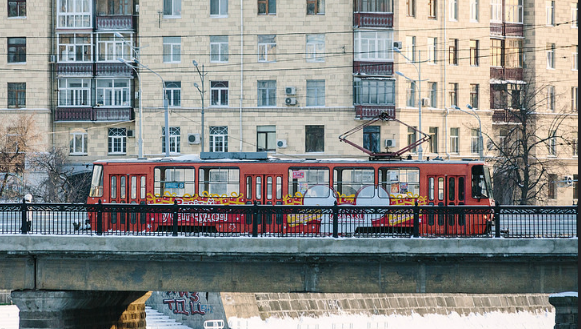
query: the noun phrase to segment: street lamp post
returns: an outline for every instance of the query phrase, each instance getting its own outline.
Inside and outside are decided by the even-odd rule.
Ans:
[[[198,63],[194,60],[193,59],[193,64],[195,67],[200,77],[201,81],[201,89],[200,89],[198,84],[194,82],[194,85],[200,93],[201,97],[201,148],[201,152],[204,152],[204,143],[205,145],[204,130],[205,126],[204,121],[204,99],[205,91],[204,84],[205,76],[206,74],[204,69],[204,65],[202,63],[202,68],[201,72],[198,67]]]
[[[467,108],[472,111],[470,112],[466,111],[462,109],[457,106],[454,106],[453,108],[460,111],[473,116],[476,118],[479,124],[479,133],[478,140],[479,156],[480,160],[482,161],[484,160],[483,151],[483,147],[482,128],[481,121],[480,117],[476,113],[473,107],[469,104],[467,104]]]

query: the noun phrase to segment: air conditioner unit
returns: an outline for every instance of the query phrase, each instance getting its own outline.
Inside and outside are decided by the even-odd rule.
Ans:
[[[395,147],[396,145],[396,140],[394,139],[385,139],[384,144],[385,142],[385,147],[388,148]]]
[[[403,43],[400,41],[394,41],[393,44],[393,48],[396,48],[400,50],[403,48]]]
[[[282,140],[277,140],[277,148],[286,148],[287,146],[287,142],[288,141],[280,139]]]
[[[296,88],[294,87],[286,87],[285,90],[286,94],[289,95],[296,95]]]
[[[130,138],[134,138],[135,136],[135,131],[133,130],[127,130],[127,137]]]
[[[431,106],[430,101],[430,99],[428,98],[422,98],[421,100],[423,108],[424,107],[429,107]]]
[[[565,182],[567,186],[573,186],[573,177],[571,176],[565,176]]]
[[[297,99],[294,97],[287,97],[285,100],[285,104],[288,105],[296,105],[297,103]]]
[[[201,140],[200,138],[200,134],[188,134],[188,143],[191,144],[200,144]]]

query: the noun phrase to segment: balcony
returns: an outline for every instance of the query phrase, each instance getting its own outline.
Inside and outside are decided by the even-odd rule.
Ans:
[[[393,62],[367,62],[355,61],[353,65],[353,73],[357,75],[383,76],[390,76],[394,75]]]
[[[90,107],[74,107],[76,108],[68,107],[58,107],[55,111],[55,121],[65,122],[67,121],[71,122],[80,121],[130,121],[132,116],[132,108],[112,108],[98,107],[94,108]]]
[[[57,76],[93,76],[93,70],[94,68],[93,63],[84,63],[73,62],[69,63],[57,63]]]
[[[92,107],[85,107],[79,108],[81,107],[70,108],[58,107],[55,111],[55,121],[91,121],[92,113]]]
[[[521,68],[505,68],[491,67],[490,70],[490,78],[493,79],[506,81],[504,80],[522,81],[523,79],[523,69]]]
[[[97,15],[96,20],[96,30],[134,30],[134,21],[132,15]]]
[[[375,105],[355,105],[356,113],[356,119],[372,119],[384,112],[386,112],[390,118],[395,118],[395,105],[387,105],[383,106]]]
[[[93,109],[93,121],[130,121],[132,116],[132,108],[115,108],[97,107]]]
[[[523,24],[517,23],[490,23],[490,36],[497,36],[502,37],[500,36],[519,37],[524,37],[524,33]]]
[[[354,26],[357,28],[393,28],[393,13],[372,13],[366,12],[368,13],[354,13]]]
[[[493,124],[504,124],[513,123],[520,124],[521,122],[518,118],[513,112],[512,110],[506,109],[502,109],[498,110],[494,110],[493,117],[492,115],[492,120]]]
[[[123,63],[98,62],[97,62],[95,66],[96,66],[95,72],[96,76],[123,77],[133,77],[133,69],[132,69]]]

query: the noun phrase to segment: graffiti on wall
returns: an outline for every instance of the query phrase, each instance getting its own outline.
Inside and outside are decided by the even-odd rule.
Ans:
[[[206,304],[201,304],[200,299],[199,292],[178,292],[170,291],[166,293],[167,298],[163,298],[163,303],[169,307],[167,308],[175,314],[180,314],[188,316],[191,315],[205,315],[208,313],[213,313],[213,309],[212,305]],[[206,303],[208,299],[208,294],[206,292]]]

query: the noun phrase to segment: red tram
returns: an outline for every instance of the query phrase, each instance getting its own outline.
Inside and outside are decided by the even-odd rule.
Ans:
[[[197,204],[238,205],[253,203],[272,205],[333,205],[336,201],[339,206],[357,206],[413,205],[417,202],[420,206],[465,205],[493,206],[491,182],[489,171],[482,161],[422,161],[408,160],[386,161],[340,160],[287,160],[267,157],[265,152],[251,153],[228,153],[239,159],[225,158],[225,153],[202,153],[203,159],[196,155],[144,160],[104,160],[94,162],[92,182],[88,203],[115,203],[138,204]],[[227,215],[198,214],[194,217],[180,217],[179,224],[193,230],[203,228],[218,232],[246,233],[250,229],[239,216]],[[483,215],[469,224],[445,221],[441,223],[420,219],[420,233],[425,234],[444,234],[448,232],[460,232],[464,235],[484,234],[490,227],[490,216]],[[308,233],[319,233],[325,218],[314,216],[306,218],[286,215],[282,225],[261,225],[261,232]],[[372,230],[376,228],[411,226],[411,217],[392,217],[386,215],[382,217],[341,218],[342,222],[352,220],[356,225],[349,225],[355,230],[361,229]],[[147,218],[146,230],[153,231],[167,229],[172,220]],[[131,223],[121,223],[104,216],[103,230],[128,230]],[[447,227],[450,225],[465,225],[465,227]],[[91,227],[97,227],[92,221]]]

